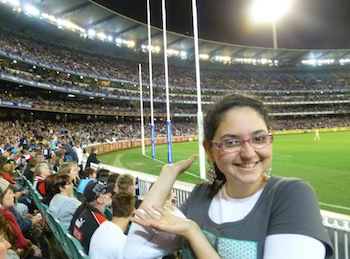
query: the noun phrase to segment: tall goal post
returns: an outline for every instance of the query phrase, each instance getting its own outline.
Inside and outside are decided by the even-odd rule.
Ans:
[[[168,159],[168,163],[171,164],[173,160],[172,159],[172,150],[171,129],[170,111],[169,96],[169,85],[168,72],[167,43],[167,37],[166,32],[167,34],[166,23],[166,13],[165,0],[162,0],[162,10],[163,30],[163,37],[164,57],[164,64],[165,76],[166,96],[166,101],[167,119],[166,123],[167,129],[167,142],[168,150],[167,148]]]
[[[142,155],[145,155],[145,145],[144,128],[144,123],[143,106],[143,97],[142,80],[142,68],[140,63],[139,66],[139,78],[140,96],[140,111],[141,129],[141,133],[142,151]]]
[[[195,58],[196,78],[197,100],[197,117],[198,139],[199,160],[200,176],[201,179],[206,179],[205,156],[205,151],[203,145],[204,136],[203,131],[203,116],[201,98],[201,92],[200,69],[199,58],[198,35],[198,28],[197,7],[196,0],[192,0],[193,26],[194,40]]]
[[[150,10],[150,0],[147,0],[147,13],[148,33],[148,43],[149,63],[149,80],[150,96],[151,116],[151,130],[152,150],[152,158],[154,159],[156,158],[155,149],[155,139],[154,124],[154,120],[153,101],[153,90],[152,71],[152,53],[151,34],[151,26],[150,15],[151,17]]]

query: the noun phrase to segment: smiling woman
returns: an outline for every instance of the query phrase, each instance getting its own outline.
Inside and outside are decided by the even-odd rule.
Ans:
[[[137,217],[131,220],[138,224],[133,224],[130,230],[124,254],[124,258],[156,258],[178,250],[182,250],[184,258],[243,258],[261,259],[265,258],[278,259],[319,259],[330,258],[333,252],[330,240],[322,224],[317,198],[311,186],[306,182],[298,179],[273,176],[269,176],[271,162],[273,157],[269,118],[267,111],[261,102],[249,96],[237,95],[230,95],[217,102],[207,113],[204,124],[204,147],[211,166],[209,170],[214,181],[197,185],[186,202],[172,213],[162,209],[167,195],[178,176],[188,169],[197,156],[174,164],[165,165],[159,177],[141,205],[142,210],[136,212]],[[154,228],[162,232],[155,232],[150,229]]]

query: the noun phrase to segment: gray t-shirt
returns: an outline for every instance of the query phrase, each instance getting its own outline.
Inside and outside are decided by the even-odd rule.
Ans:
[[[75,198],[73,197],[69,197],[58,193],[54,196],[50,202],[49,206],[49,210],[54,213],[61,222],[68,228],[69,228],[72,218],[77,209],[81,204],[81,202]]]
[[[180,209],[188,218],[193,220],[198,224],[209,241],[218,252],[223,259],[232,259],[236,258],[245,259],[263,259],[265,239],[268,235],[281,234],[298,234],[312,237],[324,243],[327,251],[327,256],[332,256],[332,245],[323,225],[316,195],[310,185],[305,181],[298,179],[273,176],[268,181],[259,199],[251,211],[241,220],[234,222],[229,222],[221,224],[217,224],[210,219],[208,211],[212,200],[207,197],[211,186],[207,184],[201,184],[197,185],[186,202],[181,205]],[[183,239],[182,251],[185,259],[195,258],[187,241]]]

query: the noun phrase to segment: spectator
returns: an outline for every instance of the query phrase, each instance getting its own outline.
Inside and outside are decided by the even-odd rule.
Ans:
[[[72,161],[68,162],[66,162],[62,163],[59,170],[59,174],[65,174],[69,175],[71,180],[74,184],[75,186],[79,186],[77,185],[78,177],[78,171],[79,169],[76,162]]]
[[[5,143],[1,142],[0,145],[0,157],[2,157],[5,151]]]
[[[20,150],[16,149],[17,148],[12,148],[10,151],[10,153],[6,161],[6,163],[9,163],[14,165],[16,169],[19,166],[20,162],[20,158],[18,154],[19,154]]]
[[[82,179],[78,187],[78,190],[82,193],[84,193],[84,190],[87,184],[91,181],[96,181],[96,177],[97,177],[96,171],[92,168],[88,167],[86,167],[83,173],[83,175],[84,179]]]
[[[74,215],[71,222],[69,230],[72,235],[80,242],[85,249],[88,254],[89,252],[89,248],[90,240],[93,234],[98,227],[104,222],[109,220],[103,215],[106,209],[111,206],[111,192],[113,191],[114,185],[113,184],[107,185],[102,182],[90,182],[86,187],[84,191],[84,195],[85,201],[77,210]]]
[[[91,162],[92,163],[99,164],[100,162],[97,158],[97,149],[94,147],[92,147],[91,150],[91,152],[88,158],[86,163],[86,167],[90,167]]]
[[[80,178],[82,176],[82,172],[83,168],[82,167],[83,157],[83,153],[84,151],[82,147],[81,146],[81,142],[80,140],[76,140],[75,143],[75,145],[71,148],[76,152],[77,156],[78,159],[77,164],[79,168],[79,174]]]
[[[14,246],[16,241],[16,237],[14,235],[10,225],[9,224],[4,216],[0,213],[0,258],[5,259],[20,259],[19,257],[13,249]]]
[[[78,163],[79,160],[77,154],[72,148],[69,144],[64,144],[63,146],[63,150],[65,154],[64,157],[64,161],[66,162],[73,161],[77,163]]]
[[[117,183],[117,180],[120,174],[116,173],[111,173],[108,178],[107,180],[107,184],[111,184],[109,183],[115,184],[115,187],[113,191],[113,196],[116,192],[117,194],[119,190]]]
[[[33,187],[36,188],[41,195],[45,195],[46,192],[45,187],[45,178],[53,173],[51,171],[49,167],[49,165],[45,162],[40,162],[36,167],[34,173],[35,174],[33,183]]]
[[[49,208],[67,228],[68,229],[70,225],[73,216],[77,209],[81,204],[81,202],[72,196],[73,192],[73,184],[69,176],[63,174],[54,175],[54,196],[49,204]]]
[[[16,237],[15,250],[20,257],[21,258],[38,258],[35,256],[42,257],[42,252],[40,248],[29,241],[25,238],[14,216],[9,209],[10,207],[14,205],[14,197],[13,188],[11,184],[7,181],[3,179],[0,179],[0,200],[1,206],[0,213],[5,217],[11,228]]]
[[[35,159],[37,160],[37,164],[38,163],[44,162],[43,161],[44,156],[42,152],[36,152],[35,155]]]
[[[34,180],[34,174],[35,174],[34,172],[36,167],[38,163],[36,159],[34,158],[33,158],[29,160],[27,167],[24,172],[23,175],[27,178],[25,179],[29,180],[32,184]]]
[[[133,195],[135,195],[135,186],[136,180],[132,175],[128,174],[121,174],[117,179],[118,192],[119,191],[125,191],[129,192]],[[143,201],[136,196],[134,196],[135,198],[135,207],[136,209],[139,208],[139,207],[142,202]]]
[[[99,181],[103,181],[101,182],[107,183],[108,179],[111,174],[111,172],[107,169],[101,168],[97,170],[97,180]]]
[[[45,178],[45,193],[43,196],[42,203],[46,204],[48,206],[53,197],[56,193],[55,182],[55,178],[57,174],[51,174]]]
[[[51,166],[53,171],[57,173],[59,172],[59,168],[62,163],[63,163],[64,157],[64,152],[61,150],[55,150],[52,154],[51,156],[50,163]]]
[[[14,180],[14,164],[10,164],[8,163],[3,166],[3,178],[12,184],[14,188],[14,195],[15,197],[19,202],[16,203],[16,207],[19,211],[21,215],[23,215],[27,214],[31,205],[30,200],[28,196],[25,196],[28,194],[28,190],[24,190],[22,185],[17,184]]]
[[[125,233],[134,210],[135,206],[135,200],[133,196],[128,192],[119,192],[113,196],[112,203],[112,209],[113,217],[111,221],[106,221],[99,226],[91,237],[89,255],[93,259],[108,259],[106,258],[115,259],[124,259],[123,254],[124,247],[127,236],[123,233]]]
[[[14,182],[15,170],[15,165],[12,163],[6,163],[3,167],[3,177],[12,184],[16,184],[15,180]]]
[[[197,157],[196,154],[187,160],[164,166],[157,180],[143,201],[142,207],[150,217],[136,210],[137,217],[131,219],[145,227],[132,224],[124,252],[124,258],[155,258],[180,249],[186,258],[220,258],[224,255],[233,258],[252,253],[255,258],[308,258],[319,259],[329,258],[333,255],[332,243],[324,228],[316,195],[308,183],[299,179],[270,176],[272,156],[272,146],[273,138],[270,132],[269,116],[263,103],[251,97],[236,94],[225,97],[218,102],[207,112],[204,123],[204,147],[211,165],[209,172],[211,181],[197,185],[179,211],[170,212],[162,208],[169,192],[178,176],[187,170]],[[247,243],[254,244],[253,247],[246,247]],[[159,213],[154,213],[150,208],[156,209]],[[159,230],[155,233],[152,228]]]

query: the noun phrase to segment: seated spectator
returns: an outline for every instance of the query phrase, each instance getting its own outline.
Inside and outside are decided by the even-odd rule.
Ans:
[[[32,242],[38,244],[41,249],[42,253],[47,256],[49,255],[48,250],[48,245],[45,240],[45,239],[42,238],[43,233],[42,218],[41,214],[34,215],[30,214],[27,214],[23,216],[21,215],[15,206],[11,206],[9,209],[15,218],[25,238],[26,238]]]
[[[9,155],[6,161],[6,163],[13,164],[15,167],[16,168],[18,167],[20,163],[20,161],[19,152],[21,151],[15,148],[12,148],[10,151]]]
[[[135,195],[135,185],[136,181],[134,177],[132,175],[128,174],[121,174],[117,179],[118,192],[119,191],[125,191],[129,192],[133,195]],[[143,201],[136,196],[135,197],[135,208],[137,209],[140,205],[142,202]]]
[[[5,151],[5,144],[6,143],[2,142],[0,144],[0,157],[2,157]]]
[[[78,163],[79,160],[78,157],[77,153],[75,152],[69,144],[63,144],[63,150],[65,154],[64,156],[64,160],[65,162],[68,161],[73,161],[77,163]]]
[[[53,173],[51,171],[49,167],[49,165],[45,162],[40,162],[36,167],[34,172],[35,174],[33,183],[33,187],[37,189],[39,193],[43,196],[46,192],[45,187],[45,178]]]
[[[78,187],[78,190],[82,193],[84,193],[84,190],[87,184],[91,181],[96,181],[96,177],[97,177],[96,171],[92,168],[88,167],[86,167],[82,174],[84,178],[85,179],[82,179]]]
[[[38,163],[36,159],[35,158],[31,158],[33,159],[30,159],[27,165],[26,169],[25,169],[23,174],[26,178],[28,180],[32,183],[33,183],[34,177],[34,173],[36,166]]]
[[[80,169],[75,161],[65,161],[67,162],[63,162],[60,167],[59,174],[68,174],[70,177],[75,187],[78,187],[80,183],[81,179],[79,175],[79,171]]]
[[[3,156],[0,156],[0,169],[4,168],[3,167],[6,163],[7,158]]]
[[[54,213],[63,224],[68,228],[69,228],[72,218],[77,209],[81,204],[81,202],[72,196],[73,192],[73,184],[69,176],[63,174],[54,175],[54,191],[55,193],[49,205],[49,210]]]
[[[78,174],[79,170],[79,167],[78,167],[76,162],[72,161],[68,162],[66,162],[62,163],[59,170],[59,174],[65,174],[69,175],[71,180],[74,184],[76,186],[78,186],[77,183],[79,180]]]
[[[107,207],[111,206],[112,201],[111,196],[114,186],[113,184],[108,185],[102,182],[89,182],[84,191],[84,196],[85,200],[75,213],[72,219],[71,224],[69,230],[72,235],[80,242],[87,252],[89,252],[89,246],[91,237],[97,228],[104,222],[109,220],[104,216]]]
[[[63,163],[64,157],[64,152],[61,150],[55,150],[52,154],[51,156],[50,163],[52,170],[56,173],[60,172],[59,171],[59,168],[62,163]]]
[[[111,172],[107,169],[101,168],[97,170],[97,181],[101,181],[105,183],[107,183],[108,178],[111,174]]]
[[[48,206],[53,197],[56,193],[55,188],[55,178],[57,174],[51,174],[45,178],[45,193],[43,196],[42,203],[46,204]]]
[[[120,174],[116,173],[111,173],[108,178],[107,180],[107,184],[110,184],[111,183],[115,185],[113,192],[112,196],[113,195],[115,195],[113,194],[118,193],[119,189],[117,183],[116,183],[118,178]]]
[[[5,179],[11,183],[12,184],[16,184],[16,183],[13,178],[14,178],[15,174],[15,165],[11,163],[7,163],[3,166],[2,170],[4,179]]]
[[[124,259],[123,255],[124,247],[126,240],[127,236],[124,234],[127,228],[135,206],[135,200],[133,196],[130,192],[119,192],[113,196],[112,203],[112,207],[113,217],[111,221],[106,221],[99,226],[91,237],[89,255],[93,259],[103,259],[107,258],[120,259]]]
[[[15,250],[18,255],[22,258],[36,258],[35,256],[42,257],[42,252],[40,248],[32,243],[32,242],[27,240],[24,236],[16,219],[9,209],[11,207],[14,205],[14,199],[13,186],[7,181],[3,179],[0,179],[0,203],[1,207],[0,212],[6,219],[16,237]]]
[[[31,205],[31,202],[27,194],[28,194],[28,190],[24,190],[22,186],[17,184],[14,180],[14,171],[15,167],[14,164],[8,164],[10,163],[3,165],[3,175],[2,173],[3,178],[13,185],[14,191],[14,195],[16,200],[19,199],[17,203],[16,202],[16,207],[19,211],[21,215],[23,215],[27,214]]]
[[[18,255],[16,253],[12,248],[14,247],[16,240],[16,238],[12,231],[11,227],[4,216],[0,213],[0,258],[13,259],[20,259]]]
[[[37,163],[39,163],[43,162],[44,156],[42,152],[36,152],[35,154],[35,158],[37,161]]]
[[[89,157],[88,158],[86,163],[86,167],[90,167],[91,162],[92,163],[99,164],[100,162],[97,158],[97,151],[96,147],[92,147],[90,153]]]

